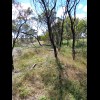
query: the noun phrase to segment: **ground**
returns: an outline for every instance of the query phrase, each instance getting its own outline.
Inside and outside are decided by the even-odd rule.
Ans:
[[[59,78],[58,80],[59,73],[57,64],[53,53],[53,50],[49,45],[45,46],[39,47],[41,46],[33,47],[15,47],[13,53],[14,64],[15,68],[15,72],[12,72],[12,94],[13,100],[59,100]],[[62,93],[63,100],[86,100],[87,88],[86,90],[87,82],[87,69],[86,58],[83,57],[78,55],[75,61],[72,60],[71,52],[71,48],[67,47],[68,46],[63,46],[61,50],[58,55],[62,69],[62,85],[63,95]],[[37,64],[36,65],[35,67],[31,67],[35,65],[33,64]]]

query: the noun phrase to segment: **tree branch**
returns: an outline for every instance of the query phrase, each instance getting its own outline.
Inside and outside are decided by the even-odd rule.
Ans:
[[[51,17],[53,9],[55,9],[57,0],[55,0],[55,2],[53,8],[51,9],[49,17]]]
[[[20,33],[20,30],[23,24],[25,24],[27,20],[25,20],[19,27],[16,38],[13,40],[13,44],[12,49],[12,51],[14,47],[17,39]]]

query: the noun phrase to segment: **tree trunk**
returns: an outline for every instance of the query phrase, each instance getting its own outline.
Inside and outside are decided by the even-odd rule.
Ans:
[[[72,55],[74,61],[75,59],[75,31],[73,27],[73,24],[71,24],[71,29],[73,37],[72,46]]]
[[[13,59],[13,55],[12,58],[12,72],[14,70]]]
[[[35,37],[37,40],[40,46],[42,46],[38,38],[38,35],[37,38]]]
[[[63,33],[64,29],[63,31],[64,27],[64,17],[63,20],[61,30],[61,36],[60,45],[60,49],[62,44],[63,38]]]
[[[71,29],[73,37],[71,38],[73,38],[72,45],[72,56],[74,61],[75,59],[75,31],[74,22],[71,16],[69,10],[68,12],[71,24]]]
[[[51,29],[49,29],[49,35],[52,46],[53,46],[55,58],[57,58],[57,52],[56,45],[54,43],[54,39],[53,35],[51,31]]]
[[[72,52],[73,60],[75,60],[75,33],[73,31],[73,39],[72,48]]]
[[[54,43],[54,37],[52,33],[51,27],[50,24],[51,26],[50,22],[50,18],[48,16],[47,18],[47,22],[49,34],[50,41],[52,46],[53,46],[55,58],[57,58],[57,54],[56,45]]]
[[[12,57],[12,72],[14,70],[13,59],[13,54]],[[12,48],[12,53],[15,45],[15,42],[14,41]]]

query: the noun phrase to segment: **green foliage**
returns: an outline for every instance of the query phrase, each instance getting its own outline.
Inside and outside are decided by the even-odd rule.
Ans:
[[[61,34],[62,30],[62,26],[61,28],[62,24],[60,20],[57,20],[59,21],[52,26],[52,30],[54,38],[54,43],[55,43],[57,48],[59,48],[61,39],[61,36],[62,32]]]
[[[48,43],[49,41],[49,33],[47,31],[44,35],[40,36],[40,40]]]
[[[38,99],[41,100],[49,100],[44,96],[42,96]]]
[[[26,98],[29,94],[30,93],[28,89],[22,86],[22,87],[19,88],[19,96],[21,99]]]
[[[87,20],[85,19],[80,19],[76,18],[75,27],[76,34],[76,38],[81,38],[80,35],[81,37],[81,33],[86,33],[87,35],[86,31],[87,27]],[[64,31],[63,38],[68,40],[71,39],[72,39],[71,25],[69,17],[67,17],[64,23]]]
[[[14,79],[13,84],[13,89],[12,87],[13,92],[11,92],[15,95],[18,94],[21,99],[23,99],[27,97],[30,93],[30,90],[24,85],[23,84],[23,80],[22,76],[19,76],[19,77],[16,83],[16,79]]]
[[[71,81],[73,80],[69,81],[71,80],[66,80],[64,81],[63,90],[64,94],[65,92],[65,97],[68,96],[69,93],[71,97],[69,98],[72,100],[71,98],[73,98],[73,100],[86,100],[86,90],[85,92],[84,87],[80,86],[80,83],[76,81]],[[86,88],[86,85],[85,86]]]

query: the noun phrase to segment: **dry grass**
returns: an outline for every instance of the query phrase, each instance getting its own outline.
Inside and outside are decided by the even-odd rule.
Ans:
[[[21,70],[20,75],[17,75],[17,72],[15,76],[13,74],[13,86],[12,84],[13,90],[13,96],[14,98],[18,98],[18,100],[33,100],[34,97],[34,100],[58,100],[58,84],[58,72],[57,67],[58,67],[55,61],[54,54],[53,56],[53,51],[49,50],[50,46],[49,48],[45,47],[40,47],[42,48],[29,48],[25,49],[24,47],[22,54],[14,60],[14,64],[16,69]],[[64,47],[59,54],[60,61],[63,68],[64,81],[63,88],[63,96],[64,100],[67,100],[66,98],[70,98],[68,100],[80,100],[81,97],[83,99],[81,100],[86,100],[86,94],[84,89],[86,88],[86,62],[84,58],[79,59],[78,57],[74,62],[72,59],[71,53],[70,49],[66,51]],[[34,69],[29,70],[28,68],[32,66],[33,64],[37,64]],[[12,99],[15,100],[17,99]]]

